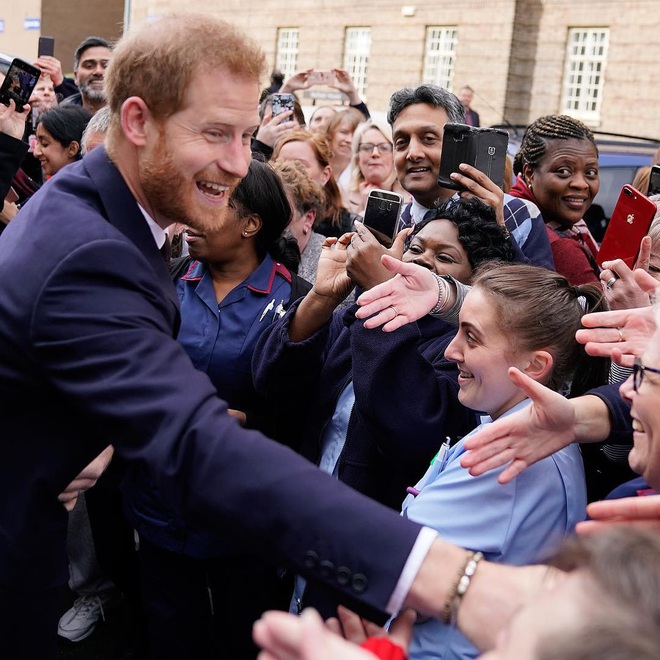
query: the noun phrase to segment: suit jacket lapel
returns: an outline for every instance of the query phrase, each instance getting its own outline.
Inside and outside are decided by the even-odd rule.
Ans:
[[[165,293],[175,306],[178,314],[178,301],[171,277],[161,254],[157,247],[145,218],[127,185],[116,166],[111,162],[104,148],[100,146],[86,156],[83,163],[87,172],[94,183],[105,210],[105,218],[135,244],[149,262]]]

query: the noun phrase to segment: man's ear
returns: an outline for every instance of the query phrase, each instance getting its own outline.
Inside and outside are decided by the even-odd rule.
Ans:
[[[134,96],[125,100],[121,107],[120,114],[122,127],[124,135],[133,145],[141,147],[146,145],[148,132],[154,125],[154,120],[148,107],[142,98]]]
[[[543,350],[539,350],[532,353],[526,366],[521,369],[528,376],[538,382],[543,383],[547,382],[551,374],[553,368],[554,362],[552,355],[548,352]]]

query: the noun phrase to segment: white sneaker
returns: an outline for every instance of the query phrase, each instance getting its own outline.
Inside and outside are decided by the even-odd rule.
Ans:
[[[73,606],[66,612],[62,616],[59,621],[58,628],[58,635],[72,642],[77,642],[86,638],[91,635],[100,619],[105,620],[104,604],[108,603],[110,598],[97,595],[79,596],[74,602]]]

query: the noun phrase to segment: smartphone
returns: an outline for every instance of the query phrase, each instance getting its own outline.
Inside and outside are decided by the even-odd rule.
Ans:
[[[19,112],[23,110],[23,106],[27,103],[38,80],[41,73],[39,69],[24,61],[16,58],[12,62],[7,72],[6,77],[0,88],[0,102],[8,107],[10,99],[13,99]]]
[[[290,93],[278,94],[276,93],[272,95],[272,116],[274,117],[286,111],[294,111],[294,95]],[[292,113],[286,121],[293,121],[294,117]]]
[[[464,163],[472,165],[485,174],[501,188],[503,184],[505,161],[508,143],[508,133],[500,129],[482,128],[454,123],[446,123],[444,130],[438,186],[455,190],[464,190],[461,186],[450,178],[451,172],[459,172],[459,164]]]
[[[43,36],[39,37],[38,46],[38,57],[45,56],[54,56],[54,37]]]
[[[307,78],[307,82],[311,85],[327,85],[331,84],[335,82],[335,75],[333,71],[313,71],[308,74]]]
[[[392,245],[402,206],[402,197],[400,194],[390,191],[378,189],[374,189],[369,192],[363,220],[363,224],[374,234],[381,244],[388,248]]]
[[[647,194],[647,196],[657,195],[660,194],[660,165],[652,165],[649,178],[649,184]]]
[[[602,266],[603,262],[620,258],[632,269],[637,258],[641,240],[647,233],[657,209],[656,205],[642,193],[629,185],[624,185],[621,192],[606,230],[598,255],[597,262]]]
[[[15,203],[19,201],[19,197],[16,191],[13,187],[10,187],[8,192],[4,200],[11,203]]]

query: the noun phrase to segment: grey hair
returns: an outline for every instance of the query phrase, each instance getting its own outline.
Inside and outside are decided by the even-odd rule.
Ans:
[[[392,125],[400,113],[408,106],[422,103],[446,110],[449,123],[465,123],[465,111],[462,104],[454,94],[439,86],[431,84],[423,84],[415,88],[404,88],[397,91],[391,96],[387,117],[388,124]]]
[[[109,106],[105,106],[94,114],[87,125],[82,135],[81,142],[81,151],[83,155],[87,153],[88,139],[94,134],[99,133],[106,134],[108,131],[110,123],[110,110]]]

